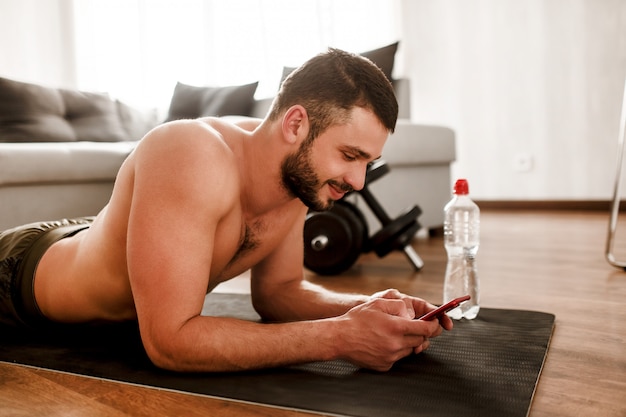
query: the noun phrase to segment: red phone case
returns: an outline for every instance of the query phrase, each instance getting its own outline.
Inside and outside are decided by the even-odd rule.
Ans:
[[[419,318],[419,320],[423,320],[428,321],[432,320],[441,316],[454,308],[458,307],[461,303],[466,301],[472,298],[468,295],[464,295],[466,296],[459,297],[448,302],[438,308],[427,313]]]

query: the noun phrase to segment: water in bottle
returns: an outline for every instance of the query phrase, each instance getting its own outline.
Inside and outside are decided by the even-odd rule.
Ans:
[[[480,211],[478,207],[469,196],[469,188],[467,180],[461,178],[455,182],[453,199],[444,207],[444,243],[448,258],[444,286],[444,303],[464,295],[470,295],[471,299],[447,314],[451,317],[457,319],[465,318],[472,319],[476,317],[479,311],[479,281],[477,273],[476,257],[479,245]]]

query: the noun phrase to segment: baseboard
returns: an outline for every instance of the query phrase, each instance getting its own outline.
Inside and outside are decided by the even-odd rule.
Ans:
[[[476,202],[482,210],[544,210],[553,211],[603,211],[610,212],[612,205],[612,201],[606,200],[476,200]],[[620,212],[626,212],[626,201],[622,200],[620,207]]]
[[[604,200],[475,200],[476,204],[480,207],[481,211],[487,211],[491,210],[496,211],[584,211],[603,212],[610,213],[612,205],[612,201]],[[443,237],[443,226],[428,228],[427,233],[430,237]],[[626,213],[626,200],[622,200],[619,207],[620,213]]]

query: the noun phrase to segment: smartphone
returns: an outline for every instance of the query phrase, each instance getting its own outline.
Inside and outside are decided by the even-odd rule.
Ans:
[[[429,312],[418,318],[421,320],[429,321],[440,317],[447,312],[457,307],[462,303],[470,299],[470,295],[464,295],[466,296],[459,297],[448,302],[444,304],[436,309]]]

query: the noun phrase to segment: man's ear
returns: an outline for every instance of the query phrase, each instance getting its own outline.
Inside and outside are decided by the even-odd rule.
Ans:
[[[298,143],[306,138],[309,130],[308,115],[305,108],[300,105],[294,105],[287,110],[283,118],[282,127],[283,136],[285,140],[292,144]]]

